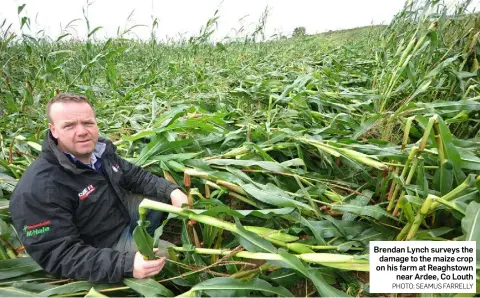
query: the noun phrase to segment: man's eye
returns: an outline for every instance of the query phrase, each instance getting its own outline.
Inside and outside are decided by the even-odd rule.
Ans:
[[[67,124],[69,125],[65,125],[64,128],[69,128],[73,127],[73,124]]]

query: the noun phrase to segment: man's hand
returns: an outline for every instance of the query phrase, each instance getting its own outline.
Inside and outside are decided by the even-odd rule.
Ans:
[[[170,196],[171,200],[173,206],[181,208],[183,204],[189,205],[188,204],[188,200],[186,195],[179,189],[175,189],[171,194]]]
[[[138,279],[142,279],[148,277],[156,275],[161,271],[165,263],[166,258],[165,257],[155,260],[144,260],[142,255],[138,252],[136,252],[134,260],[133,277]]]

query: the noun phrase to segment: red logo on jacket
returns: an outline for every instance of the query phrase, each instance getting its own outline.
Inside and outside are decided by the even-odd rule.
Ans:
[[[82,200],[86,199],[90,193],[91,194],[94,190],[95,192],[95,187],[91,184],[87,186],[82,192],[78,193],[79,199]]]

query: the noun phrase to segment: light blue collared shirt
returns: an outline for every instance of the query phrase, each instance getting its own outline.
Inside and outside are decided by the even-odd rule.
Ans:
[[[101,173],[101,165],[100,161],[106,147],[106,144],[102,142],[97,142],[97,143],[94,150],[91,155],[90,164],[88,164],[84,163],[79,160],[73,155],[71,153],[65,152],[63,153],[74,163],[80,163],[86,166],[91,168],[96,171]]]

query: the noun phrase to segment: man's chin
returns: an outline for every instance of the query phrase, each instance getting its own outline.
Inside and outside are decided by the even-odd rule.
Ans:
[[[89,156],[93,153],[94,149],[94,147],[90,148],[77,148],[76,153],[77,155],[82,156]]]

